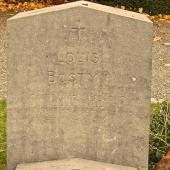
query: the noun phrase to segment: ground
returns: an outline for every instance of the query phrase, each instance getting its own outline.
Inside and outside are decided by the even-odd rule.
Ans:
[[[153,98],[166,99],[170,99],[170,22],[164,22],[161,21],[154,23],[154,37],[156,37],[153,42],[152,55],[152,96]],[[156,40],[157,37],[157,42]]]

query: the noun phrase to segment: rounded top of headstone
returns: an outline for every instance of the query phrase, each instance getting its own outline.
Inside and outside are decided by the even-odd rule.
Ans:
[[[75,7],[82,8],[86,8],[103,12],[108,13],[115,15],[118,15],[124,17],[128,17],[134,19],[143,21],[152,23],[147,17],[146,15],[121,9],[108,6],[99,4],[86,1],[75,1],[77,2],[65,3],[67,4],[57,5],[40,9],[38,9],[31,11],[23,12],[19,13],[16,15],[8,19],[8,21],[16,19],[24,18],[25,17],[29,17],[33,16],[47,13],[60,11],[62,10],[66,10],[72,8],[77,8]]]

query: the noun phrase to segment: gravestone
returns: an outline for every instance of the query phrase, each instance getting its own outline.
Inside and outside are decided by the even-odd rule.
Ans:
[[[139,168],[137,170],[146,170],[148,165],[148,149],[150,98],[151,62],[152,26],[152,22],[144,15],[101,5],[83,1],[79,1],[66,4],[18,14],[7,21],[8,37],[8,116],[7,124],[8,128],[7,133],[8,143],[8,170],[14,170],[17,164],[41,161],[55,160],[75,157]]]
[[[137,170],[137,168],[123,166],[111,164],[98,162],[89,160],[79,159],[74,158],[72,159],[68,159],[56,161],[51,161],[39,162],[33,163],[21,164],[17,165],[17,166],[16,170],[108,170],[106,169],[113,170]]]

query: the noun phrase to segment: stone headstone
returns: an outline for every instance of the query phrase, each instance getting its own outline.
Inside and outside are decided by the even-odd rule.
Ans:
[[[75,157],[135,167],[139,170],[146,170],[148,163],[148,148],[150,97],[151,63],[152,24],[145,15],[140,14],[88,2],[80,1],[18,14],[7,21],[8,33],[8,45],[9,47],[8,60],[8,130],[7,134],[8,140],[8,170],[13,170],[18,163],[26,163],[38,161],[44,161]]]
[[[16,170],[137,170],[137,168],[130,167],[117,165],[105,163],[88,160],[83,159],[79,159],[73,158],[75,159],[70,159],[55,161],[51,161],[39,162],[33,163],[21,164],[17,165],[17,166]]]

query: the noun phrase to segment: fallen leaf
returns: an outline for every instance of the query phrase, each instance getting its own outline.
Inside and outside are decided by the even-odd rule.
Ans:
[[[161,37],[159,36],[155,36],[153,40],[154,42],[162,40],[161,39]]]
[[[163,15],[163,18],[166,20],[170,20],[170,15]]]
[[[163,45],[168,46],[170,46],[170,43],[163,43]]]

